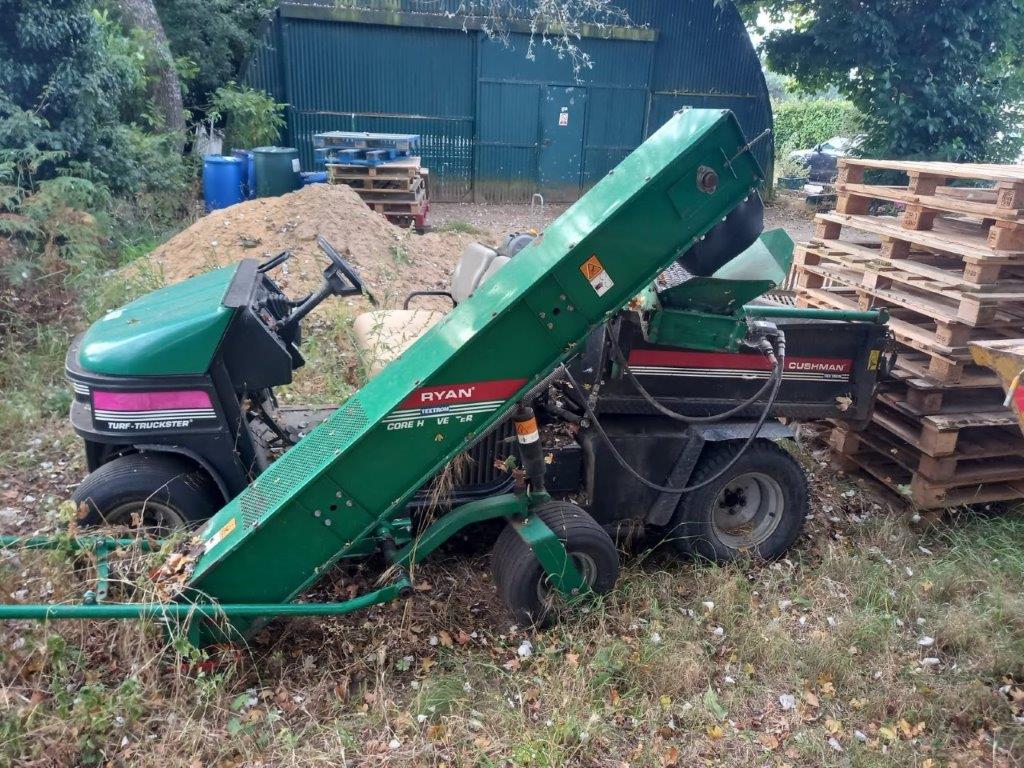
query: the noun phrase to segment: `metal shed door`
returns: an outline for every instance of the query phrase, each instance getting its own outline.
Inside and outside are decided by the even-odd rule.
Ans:
[[[539,161],[539,176],[541,191],[549,201],[574,201],[580,193],[583,156],[584,121],[586,112],[586,89],[577,87],[544,86],[541,97],[540,124],[541,143]]]

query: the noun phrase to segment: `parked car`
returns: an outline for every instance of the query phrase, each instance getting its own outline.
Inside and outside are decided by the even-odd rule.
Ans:
[[[813,183],[830,183],[835,181],[838,171],[838,159],[847,156],[859,147],[864,138],[858,136],[853,138],[839,137],[834,137],[817,145],[811,149],[797,150],[790,153],[790,157],[802,163],[809,171],[808,180]]]

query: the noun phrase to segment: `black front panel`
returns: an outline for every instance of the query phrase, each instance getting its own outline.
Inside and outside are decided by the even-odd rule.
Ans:
[[[783,383],[771,415],[796,419],[838,418],[854,421],[867,417],[871,407],[886,337],[884,327],[877,324],[823,321],[777,321],[787,337],[787,353]],[[635,325],[623,323],[620,344],[632,370],[644,387],[663,404],[686,415],[706,415],[724,411],[753,396],[768,380],[771,368],[767,360],[759,352],[705,352],[649,344]],[[597,410],[606,413],[653,413],[649,405],[642,400],[632,383],[623,376],[612,376],[603,386]],[[763,399],[738,416],[756,418],[765,407]]]

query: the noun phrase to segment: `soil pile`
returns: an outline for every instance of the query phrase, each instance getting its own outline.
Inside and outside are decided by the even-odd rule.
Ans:
[[[384,306],[398,306],[411,290],[447,289],[452,268],[466,245],[477,238],[461,233],[430,233],[422,236],[393,225],[367,207],[351,188],[341,185],[314,184],[280,197],[254,199],[208,214],[152,252],[147,261],[168,284],[247,258],[265,260],[287,249],[293,253],[292,259],[272,273],[275,280],[291,297],[299,296],[319,287],[327,259],[315,242],[320,234],[352,263],[367,287]]]

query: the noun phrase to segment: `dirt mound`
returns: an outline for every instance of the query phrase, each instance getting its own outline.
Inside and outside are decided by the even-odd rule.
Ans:
[[[320,286],[322,270],[328,262],[316,243],[318,233],[349,258],[368,287],[384,306],[397,306],[409,291],[446,288],[453,265],[466,245],[475,237],[460,233],[434,233],[421,236],[391,224],[380,215],[370,210],[350,187],[316,184],[279,197],[255,199],[210,213],[148,255],[148,263],[169,284],[245,258],[266,259],[284,250],[291,250],[294,258],[272,274],[285,291],[294,297]]]

